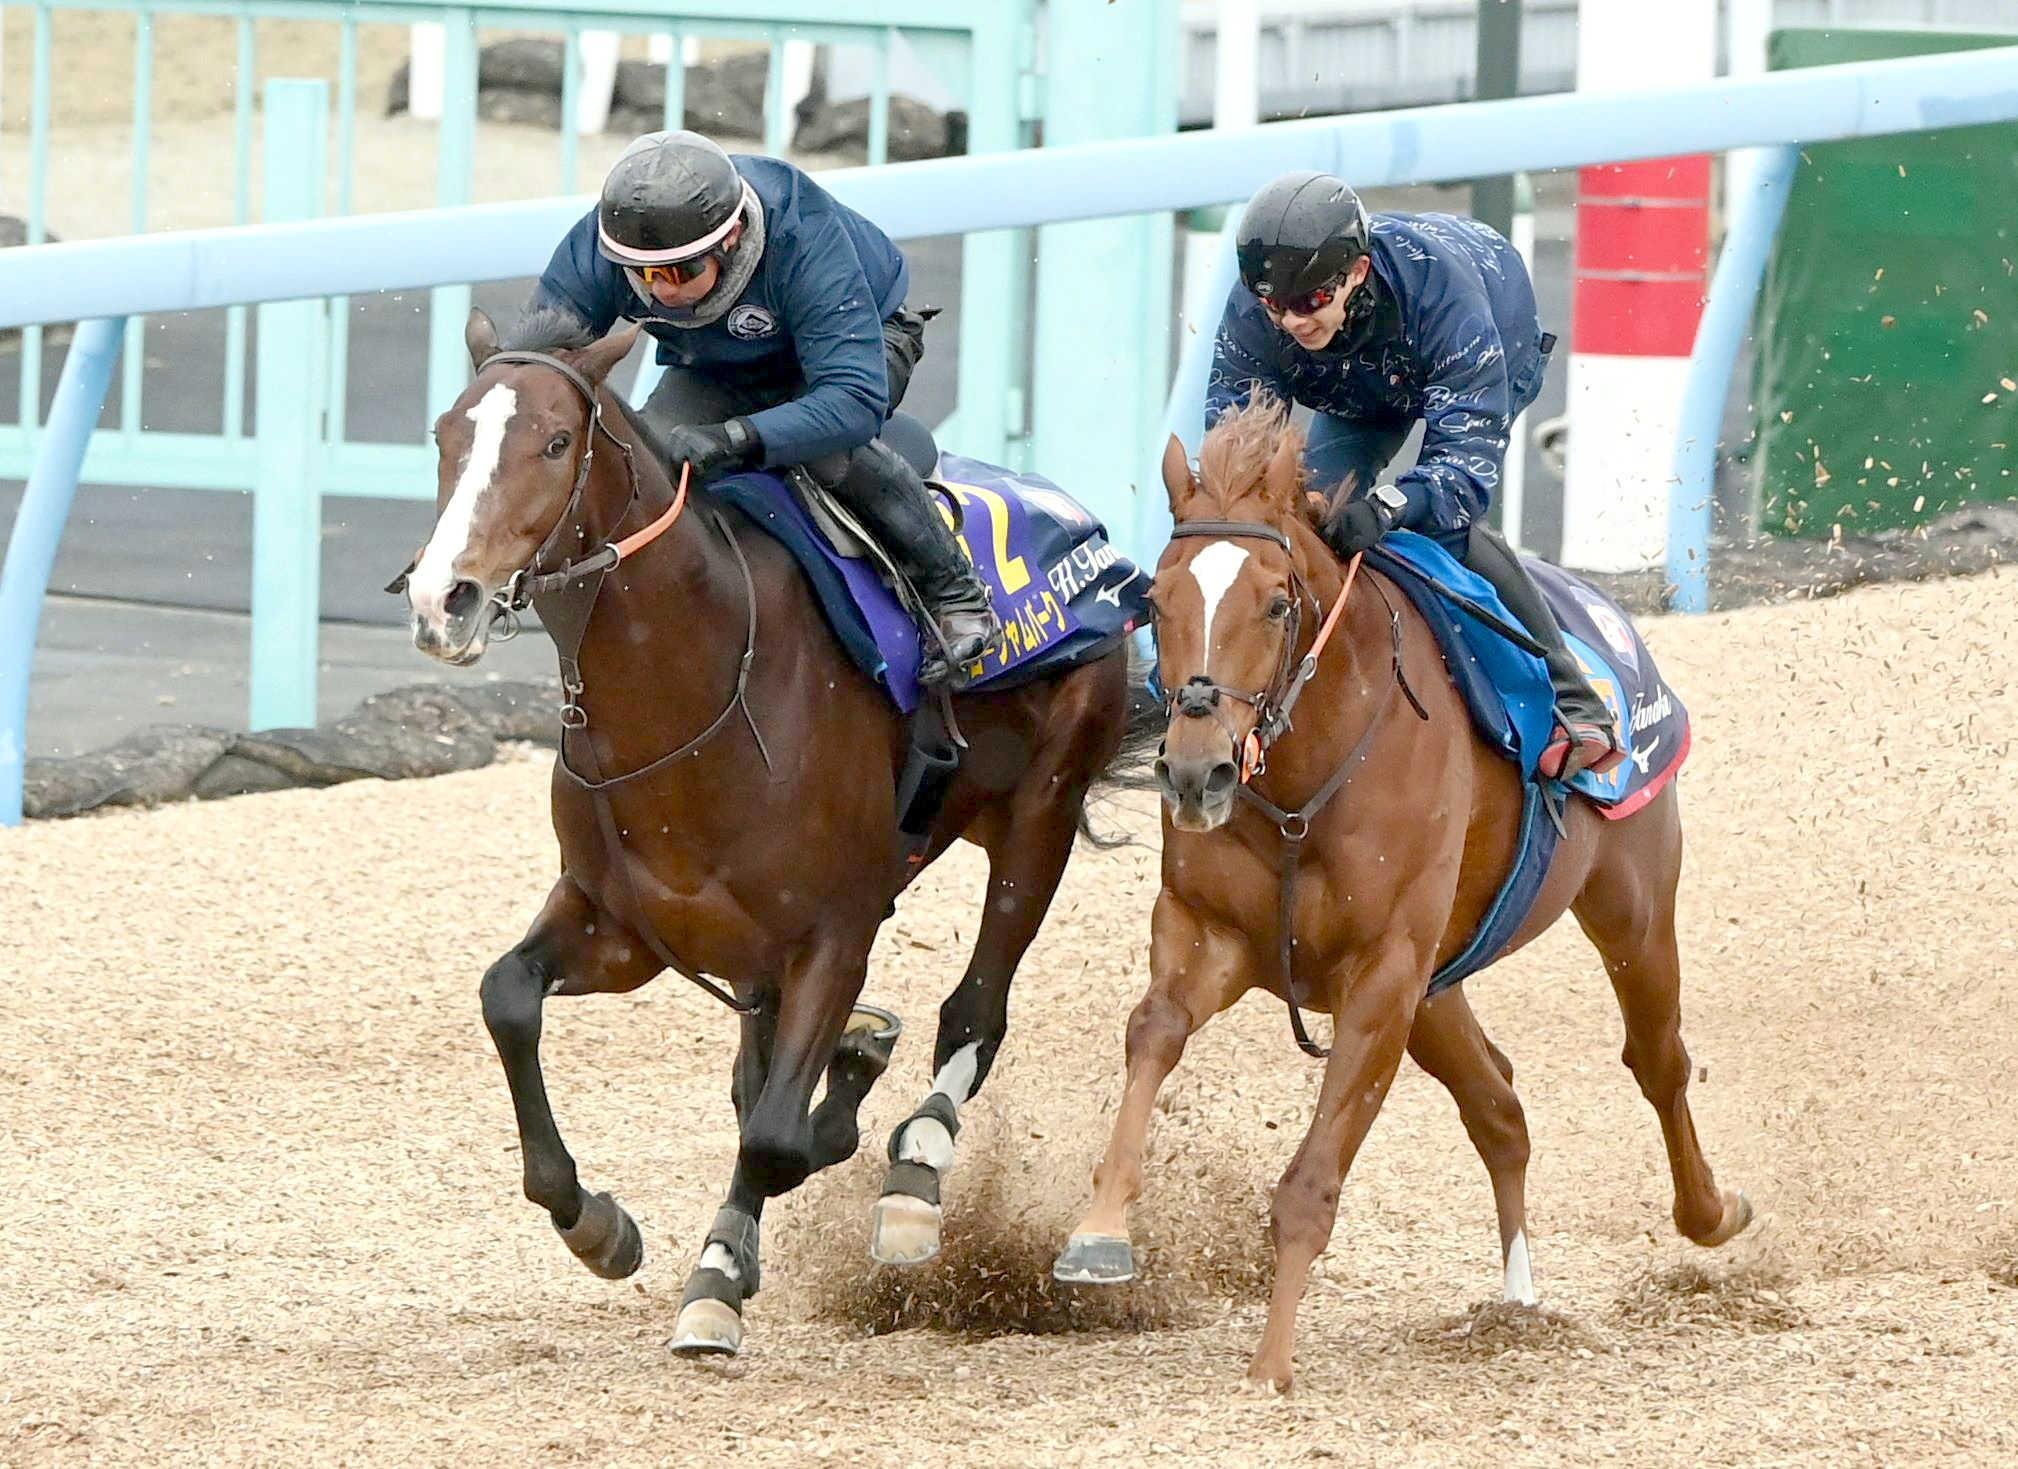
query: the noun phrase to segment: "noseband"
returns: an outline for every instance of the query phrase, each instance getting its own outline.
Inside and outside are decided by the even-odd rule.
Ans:
[[[1292,557],[1291,578],[1295,596],[1276,673],[1266,688],[1253,695],[1218,684],[1202,673],[1191,677],[1171,697],[1175,712],[1193,717],[1214,716],[1221,696],[1252,706],[1259,721],[1243,740],[1233,736],[1240,775],[1236,793],[1277,825],[1283,844],[1280,878],[1278,964],[1294,1037],[1304,1053],[1323,1060],[1330,1052],[1310,1041],[1298,1004],[1293,959],[1296,886],[1303,844],[1316,816],[1344,788],[1363,760],[1398,688],[1422,720],[1430,716],[1409,685],[1403,668],[1399,611],[1376,579],[1370,582],[1387,607],[1391,642],[1391,681],[1382,700],[1350,752],[1308,802],[1293,811],[1275,805],[1253,788],[1252,780],[1265,771],[1268,748],[1292,728],[1291,715],[1341,617],[1364,555],[1356,553],[1346,567],[1345,583],[1310,648],[1300,661],[1295,658],[1304,604],[1320,605],[1295,566],[1293,545],[1285,531],[1261,522],[1202,520],[1176,525],[1171,539],[1206,537],[1263,539],[1279,546]]]

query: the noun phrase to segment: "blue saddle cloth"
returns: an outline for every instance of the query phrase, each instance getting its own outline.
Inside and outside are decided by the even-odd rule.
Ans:
[[[1488,582],[1471,572],[1432,539],[1397,531],[1368,553],[1368,563],[1398,584],[1430,626],[1477,729],[1488,744],[1516,762],[1523,776],[1524,805],[1519,856],[1473,940],[1430,981],[1433,995],[1497,959],[1531,912],[1556,851],[1559,835],[1543,804],[1553,796],[1537,778],[1538,759],[1554,728],[1552,687],[1541,658],[1523,650],[1448,600],[1442,589],[1454,590],[1514,627],[1520,626]],[[1642,809],[1671,781],[1690,748],[1690,727],[1685,707],[1661,679],[1650,653],[1621,609],[1594,587],[1545,561],[1523,558],[1563,628],[1566,642],[1625,735],[1630,757],[1606,776],[1583,771],[1567,785],[1612,820]]]
[[[1003,644],[968,687],[1007,687],[1048,677],[1103,653],[1148,620],[1145,600],[1149,579],[1112,547],[1100,522],[1058,486],[1034,474],[1014,472],[961,456],[943,453],[928,486],[990,591],[1006,629]],[[709,488],[790,549],[811,583],[828,621],[852,661],[883,687],[901,710],[909,714],[920,701],[918,674],[923,652],[918,628],[870,561],[836,554],[794,490],[777,474],[754,472],[723,478]]]

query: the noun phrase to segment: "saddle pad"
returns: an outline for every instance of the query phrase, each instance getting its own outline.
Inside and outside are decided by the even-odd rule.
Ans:
[[[1559,832],[1543,805],[1556,796],[1535,778],[1539,754],[1553,730],[1553,693],[1544,664],[1447,599],[1438,584],[1481,604],[1490,614],[1518,626],[1491,586],[1430,539],[1406,532],[1389,535],[1368,559],[1402,588],[1430,624],[1475,725],[1488,742],[1517,762],[1524,778],[1521,834],[1514,865],[1466,948],[1433,974],[1428,991],[1433,995],[1490,964],[1509,944],[1533,908],[1559,844]],[[1621,819],[1646,805],[1672,779],[1689,750],[1690,730],[1685,708],[1661,679],[1648,651],[1622,610],[1594,588],[1548,562],[1523,558],[1563,628],[1567,644],[1626,734],[1630,758],[1605,776],[1583,771],[1568,784],[1608,818]]]
[[[1006,630],[1000,654],[991,655],[969,688],[1004,688],[1044,678],[1100,655],[1147,620],[1147,579],[1109,544],[1102,524],[1055,484],[1034,475],[1017,473],[961,456],[941,455],[938,474],[927,485],[991,593]],[[906,714],[918,705],[922,645],[916,625],[870,560],[836,554],[793,489],[778,475],[753,471],[716,480],[709,489],[787,547],[804,570],[834,631],[853,662],[883,687]]]
[[[1534,780],[1540,754],[1553,729],[1553,693],[1544,665],[1442,596],[1438,585],[1452,589],[1514,626],[1520,625],[1484,579],[1469,571],[1432,539],[1397,531],[1369,553],[1369,561],[1401,586],[1429,623],[1481,735],[1519,764],[1524,779]],[[1564,629],[1566,643],[1617,720],[1631,757],[1605,776],[1583,771],[1568,784],[1607,817],[1616,820],[1639,810],[1670,782],[1686,757],[1691,737],[1686,708],[1661,678],[1652,657],[1625,614],[1607,597],[1570,573],[1532,556],[1522,558]]]

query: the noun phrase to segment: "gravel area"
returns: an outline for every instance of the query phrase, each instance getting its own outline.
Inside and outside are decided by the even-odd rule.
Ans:
[[[9,942],[1,1091],[13,1164],[0,1204],[0,1463],[684,1463],[1033,1464],[1184,1460],[1233,1464],[2008,1464],[2018,1457],[2018,1142],[2009,1115],[2018,847],[2005,798],[2018,776],[2009,571],[1648,624],[1648,640],[1699,722],[1683,792],[1690,851],[1680,918],[1696,1118],[1721,1181],[1747,1187],[1763,1216],[1751,1236],[1713,1255],[1676,1239],[1657,1124],[1617,1058],[1621,1029],[1597,961],[1570,924],[1468,986],[1487,1029],[1514,1060],[1536,1147],[1528,1188],[1541,1312],[1495,1306],[1499,1277],[1488,1183],[1442,1091],[1406,1070],[1347,1185],[1339,1229],[1303,1312],[1297,1393],[1278,1401],[1237,1385],[1262,1323],[1266,1197],[1306,1125],[1317,1074],[1290,1043],[1279,1007],[1250,998],[1195,1039],[1156,1119],[1142,1223],[1150,1280],[1115,1299],[1061,1299],[1043,1269],[1081,1207],[1119,1089],[1122,1021],[1141,988],[1158,836],[1142,796],[1121,796],[1099,815],[1141,843],[1078,856],[1019,982],[1008,1051],[962,1131],[945,1258],[912,1277],[875,1277],[865,1255],[867,1204],[880,1176],[877,1145],[774,1208],[744,1357],[698,1368],[665,1355],[682,1281],[729,1170],[731,1018],[679,983],[549,1008],[545,1055],[550,1092],[590,1187],[614,1189],[646,1230],[645,1269],[618,1286],[590,1278],[521,1197],[510,1105],[475,1002],[481,970],[522,932],[555,870],[539,755],[424,782],[369,782],[0,831],[0,930]],[[868,991],[912,1024],[864,1119],[877,1140],[927,1085],[932,1012],[963,966],[982,873],[963,851],[926,876],[885,930]]]

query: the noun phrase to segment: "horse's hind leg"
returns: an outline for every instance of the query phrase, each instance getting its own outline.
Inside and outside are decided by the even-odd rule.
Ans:
[[[538,1054],[544,1000],[549,994],[631,990],[650,979],[660,967],[645,946],[602,917],[570,879],[561,879],[525,938],[487,970],[481,985],[482,1012],[507,1076],[519,1129],[526,1197],[545,1208],[571,1251],[596,1274],[612,1280],[630,1275],[642,1261],[642,1242],[636,1224],[608,1193],[590,1195],[579,1187],[576,1166],[558,1132],[547,1096]]]
[[[984,1083],[1006,1033],[1008,998],[1014,973],[1044,919],[1070,856],[1085,787],[1064,790],[1036,799],[1027,780],[1008,819],[981,822],[978,832],[991,858],[985,907],[973,953],[963,979],[941,1006],[934,1056],[934,1081],[921,1106],[893,1130],[890,1147],[891,1166],[873,1214],[870,1253],[881,1264],[912,1265],[932,1259],[940,1249],[942,1215],[939,1186],[954,1159],[960,1109]]]
[[[1603,957],[1625,1024],[1624,1060],[1661,1121],[1675,1187],[1674,1221],[1682,1234],[1704,1247],[1724,1244],[1750,1224],[1753,1209],[1741,1191],[1718,1189],[1698,1139],[1686,1097],[1691,1063],[1680,1033],[1680,969],[1673,903],[1681,865],[1681,837],[1677,801],[1672,787],[1646,809],[1623,822],[1608,825],[1599,838],[1604,844],[1590,878],[1572,906],[1581,926]]]
[[[1465,1128],[1488,1170],[1495,1198],[1504,1272],[1504,1300],[1528,1305],[1536,1301],[1525,1229],[1524,1189],[1530,1142],[1522,1106],[1512,1086],[1512,1066],[1482,1031],[1461,988],[1454,987],[1419,1005],[1407,1046],[1412,1059],[1451,1093]]]
[[[811,1114],[813,1134],[813,1169],[817,1171],[852,1159],[859,1146],[859,1111],[870,1089],[887,1068],[902,1027],[896,1014],[858,1002],[851,1010],[834,1055],[828,1067],[820,1101]]]

